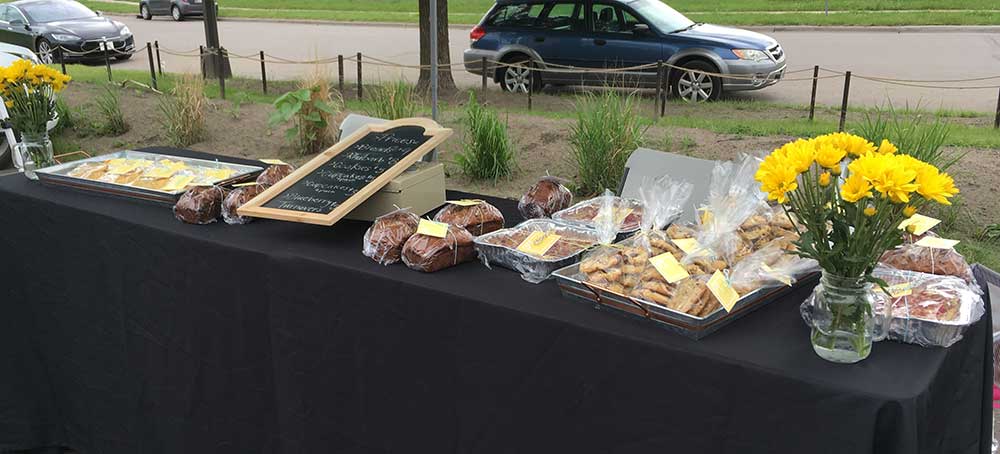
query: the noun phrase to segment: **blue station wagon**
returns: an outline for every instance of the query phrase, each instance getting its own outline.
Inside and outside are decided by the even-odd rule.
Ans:
[[[784,51],[774,38],[750,31],[694,22],[659,0],[499,0],[470,33],[471,47],[463,53],[466,71],[481,75],[484,69],[505,91],[520,92],[541,89],[543,85],[622,85],[654,88],[658,79],[656,67],[608,73],[566,71],[565,67],[596,69],[632,68],[662,61],[667,64],[699,71],[667,70],[671,92],[692,103],[716,99],[725,91],[756,90],[775,84],[782,78],[786,67]],[[517,67],[481,63],[484,57],[488,62],[523,63]],[[704,73],[720,74],[734,77],[720,77]]]

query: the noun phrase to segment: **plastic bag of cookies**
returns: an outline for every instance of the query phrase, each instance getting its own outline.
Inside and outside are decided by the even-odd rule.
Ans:
[[[610,191],[606,191],[605,196],[600,199],[600,205],[592,223],[599,241],[597,246],[584,254],[580,264],[581,280],[585,283],[624,295],[628,292],[630,283],[624,280],[625,274],[634,274],[633,264],[648,260],[648,254],[644,257],[629,254],[642,254],[642,248],[625,248],[612,244],[617,237],[619,224],[615,218],[615,200]]]
[[[771,211],[764,201],[765,196],[760,190],[753,176],[759,166],[760,159],[752,156],[745,155],[735,161],[717,163],[713,169],[708,199],[702,209],[703,213],[696,238],[702,249],[700,253],[694,255],[705,255],[720,259],[732,264],[753,251],[753,241],[740,234],[740,230],[749,219],[756,214]],[[750,227],[759,223],[766,224],[768,219],[762,216],[754,221]]]

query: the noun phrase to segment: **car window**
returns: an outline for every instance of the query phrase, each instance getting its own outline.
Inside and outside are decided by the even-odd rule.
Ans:
[[[599,32],[610,32],[612,33],[629,31],[622,23],[619,9],[611,5],[601,4],[593,4],[592,9],[592,15],[594,27],[594,31]]]
[[[621,10],[623,17],[625,30],[632,31],[636,25],[644,23],[625,9]]]
[[[43,23],[95,17],[97,14],[85,6],[75,1],[49,1],[47,2],[39,2],[24,4],[22,7],[26,16],[35,23]]]
[[[582,8],[579,3],[569,2],[552,3],[543,21],[543,27],[549,30],[556,31],[577,31],[583,29]]]
[[[7,16],[7,13],[10,8],[9,6],[5,5],[0,5],[0,21],[6,22],[10,22]]]
[[[499,7],[486,23],[487,26],[502,27],[533,27],[538,25],[537,21],[544,8],[544,4],[517,4]]]

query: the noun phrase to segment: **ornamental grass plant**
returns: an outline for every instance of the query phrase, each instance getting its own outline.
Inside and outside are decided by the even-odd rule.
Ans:
[[[877,108],[871,112],[865,113],[863,120],[855,127],[857,134],[875,143],[881,143],[884,139],[895,145],[903,153],[935,166],[942,170],[946,170],[964,157],[964,153],[950,152],[943,149],[943,145],[947,142],[952,130],[950,125],[937,116],[932,119],[908,109],[898,110],[891,103],[883,108]]]
[[[205,84],[202,78],[192,75],[184,75],[177,83],[172,91],[171,95],[161,98],[158,107],[162,115],[161,124],[168,143],[177,147],[185,147],[203,140],[207,134],[206,112],[205,111],[208,101],[204,93]]]
[[[110,87],[105,87],[105,90],[97,98],[95,102],[99,113],[103,120],[100,129],[102,133],[115,136],[123,134],[129,131],[130,127],[121,109],[121,103],[120,98],[116,92]]]
[[[369,116],[389,120],[414,117],[419,107],[415,87],[403,80],[378,85],[371,90],[371,98],[366,104],[366,112]]]
[[[577,192],[583,195],[594,195],[607,188],[617,188],[624,173],[625,165],[631,153],[641,145],[642,136],[647,128],[640,123],[640,116],[636,113],[638,101],[634,94],[623,95],[617,90],[609,89],[599,93],[591,93],[578,97],[575,104],[577,112],[577,122],[572,128],[570,137],[571,149],[571,157],[578,170]]]
[[[462,151],[456,155],[456,162],[464,175],[477,180],[492,180],[495,184],[499,179],[509,177],[514,171],[516,167],[516,160],[514,148],[508,133],[507,124],[500,120],[496,112],[480,104],[477,100],[474,92],[470,92],[470,96],[466,111],[466,116],[465,120],[467,129]]]

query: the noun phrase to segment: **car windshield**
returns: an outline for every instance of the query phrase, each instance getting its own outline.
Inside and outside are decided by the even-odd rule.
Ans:
[[[652,26],[664,33],[669,33],[682,30],[694,25],[694,22],[685,16],[659,0],[637,0],[627,4],[631,7]]]
[[[85,6],[74,1],[63,1],[40,2],[21,4],[21,8],[30,21],[40,23],[53,22],[95,17],[96,13]]]

